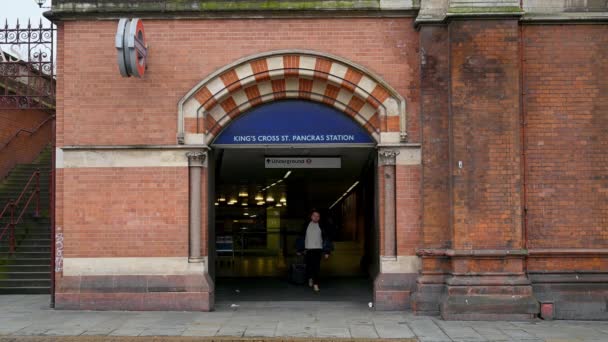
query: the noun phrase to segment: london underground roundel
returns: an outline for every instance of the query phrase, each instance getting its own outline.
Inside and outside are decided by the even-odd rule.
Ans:
[[[119,20],[118,28],[115,39],[115,44],[118,54],[117,59],[120,73],[124,77],[134,76],[139,78],[143,77],[147,66],[147,54],[148,54],[143,23],[140,19],[123,19]]]

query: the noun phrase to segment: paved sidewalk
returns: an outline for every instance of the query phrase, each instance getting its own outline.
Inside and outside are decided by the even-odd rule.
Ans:
[[[48,308],[49,296],[31,295],[0,296],[0,339],[21,336],[224,336],[247,337],[273,337],[278,336],[311,338],[316,337],[341,338],[411,338],[426,341],[608,341],[608,323],[585,321],[483,322],[448,322],[432,317],[421,317],[405,312],[378,312],[371,310],[363,303],[323,302],[281,302],[275,303],[241,302],[239,307],[232,309],[230,303],[218,303],[215,312],[208,313],[172,312],[118,312],[56,311]]]

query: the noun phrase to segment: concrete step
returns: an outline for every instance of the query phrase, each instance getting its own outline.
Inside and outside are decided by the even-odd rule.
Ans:
[[[18,244],[22,244],[27,240],[49,240],[53,237],[49,230],[45,232],[42,231],[29,233],[26,229],[17,227],[15,232],[15,236]],[[1,242],[0,240],[0,246],[3,246],[6,241],[4,236]]]
[[[17,235],[38,234],[50,234],[51,230],[50,229],[50,223],[45,222],[45,223],[39,225],[35,223],[31,222],[22,222],[24,221],[18,223],[15,227],[15,232]],[[2,223],[0,226],[4,227],[9,222],[7,221]]]
[[[34,233],[41,234],[45,233],[50,235],[51,231],[50,226],[46,225],[43,226],[31,226],[17,227],[17,229],[21,229],[27,233],[28,234]]]
[[[15,200],[20,196],[24,188],[20,185],[9,186],[0,187],[0,199],[8,201],[12,199]],[[49,198],[50,194],[48,185],[41,185],[41,191],[40,195],[41,199],[44,198]],[[30,194],[33,192],[29,191],[25,194]]]
[[[8,287],[0,288],[0,294],[3,295],[26,294],[49,294],[51,293],[50,286],[41,286],[39,287]]]
[[[52,242],[50,237],[48,238],[40,238],[36,239],[32,238],[23,240],[17,245],[22,246],[50,246]],[[0,243],[0,247],[9,245],[7,241],[3,239]]]
[[[6,264],[4,265],[0,264],[0,271],[5,272],[12,273],[16,272],[31,273],[50,273],[51,269],[50,263],[49,265],[10,265]]]
[[[48,253],[50,256],[51,249],[50,244],[47,246],[24,246],[21,244],[15,247],[17,252],[30,253],[34,252],[37,253]],[[5,253],[9,253],[9,246],[7,245],[3,245],[1,246],[0,247],[0,254]]]
[[[23,190],[25,186],[27,179],[25,180],[11,180],[10,184],[9,182],[0,185],[0,195],[5,196],[17,194],[20,194]],[[48,193],[50,190],[50,183],[46,183],[41,182],[40,187],[41,193]],[[31,187],[27,190],[31,191],[35,189],[35,186],[30,185]]]
[[[26,238],[31,238],[36,240],[39,239],[44,239],[49,238],[51,237],[51,233],[50,230],[45,232],[41,231],[32,231],[34,232],[23,231],[22,234],[24,234],[28,237]],[[19,229],[18,227],[15,229]]]
[[[9,259],[5,259],[4,262],[11,265],[17,266],[17,265],[21,266],[26,265],[34,266],[43,265],[49,265],[50,267],[51,261],[50,255],[49,257],[43,258],[21,258],[13,257]],[[1,260],[0,260],[1,263],[3,261]]]
[[[27,287],[50,287],[51,283],[50,276],[46,279],[4,279],[0,278],[0,288],[6,288]]]
[[[13,169],[9,174],[7,178],[12,176],[15,175],[22,175],[27,174],[31,175],[34,172],[39,171],[41,172],[41,176],[44,175],[49,175],[51,172],[50,163],[49,165],[31,166],[23,167],[23,166]]]
[[[21,279],[34,280],[38,279],[49,280],[51,279],[51,275],[50,271],[44,272],[32,272],[10,271],[4,272],[0,271],[0,279]]]
[[[22,193],[27,183],[36,171],[40,171],[38,182],[40,188],[39,205],[41,217],[34,217],[36,201],[31,202],[22,220],[15,228],[15,232],[17,244],[15,253],[10,253],[8,239],[0,240],[0,294],[50,294],[51,276],[51,257],[52,253],[51,224],[49,215],[50,203],[51,150],[48,146],[39,156],[34,163],[17,165],[0,184],[0,211],[11,200],[17,199]],[[24,193],[26,201],[34,191],[36,183],[31,183]],[[0,219],[0,227],[4,227],[8,221],[7,217]],[[17,210],[18,214],[22,210],[24,202]]]
[[[6,252],[0,253],[0,260],[5,260],[9,261],[15,259],[39,259],[48,258],[50,261],[51,253],[46,251],[38,252],[26,252],[22,251],[17,248],[15,252],[11,254],[10,252]]]

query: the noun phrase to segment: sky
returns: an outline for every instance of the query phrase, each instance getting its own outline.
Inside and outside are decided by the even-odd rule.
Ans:
[[[7,18],[8,22],[9,28],[14,28],[16,24],[17,19],[19,19],[20,26],[23,27],[27,25],[28,19],[31,19],[33,27],[37,27],[41,18],[45,27],[48,27],[50,23],[47,19],[43,17],[42,13],[49,10],[51,0],[49,0],[42,6],[48,8],[39,8],[37,4],[34,0],[0,0],[0,24],[3,29]],[[0,44],[0,48],[4,51],[10,51],[11,46],[4,44]],[[21,56],[28,56],[28,52],[26,50],[24,45],[20,50]]]
[[[32,19],[32,22],[38,23],[41,17],[44,23],[50,23],[47,19],[42,16],[43,12],[48,10],[48,8],[40,9],[34,0],[0,0],[0,22],[2,26],[8,18],[9,26],[14,26],[17,18],[19,19],[20,24],[27,23],[27,19]],[[50,7],[51,0],[48,0],[44,7]]]

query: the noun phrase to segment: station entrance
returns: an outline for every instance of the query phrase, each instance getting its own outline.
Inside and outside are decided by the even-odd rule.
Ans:
[[[216,303],[248,301],[354,301],[369,302],[372,298],[372,281],[378,267],[378,245],[376,227],[376,166],[377,154],[373,141],[362,128],[344,114],[321,104],[301,101],[284,101],[260,107],[249,113],[244,114],[219,135],[212,147],[209,169],[213,174],[214,184],[210,184],[212,212],[210,219],[209,273],[214,278]],[[331,256],[321,262],[321,292],[317,295],[306,284],[299,284],[290,279],[290,265],[304,263],[304,258],[297,254],[297,240],[303,236],[312,208],[321,212],[321,222],[328,231],[334,246]],[[260,139],[278,139],[275,144],[265,141],[260,145]],[[333,143],[326,140],[338,135],[339,141]],[[325,140],[320,143],[314,139]]]

